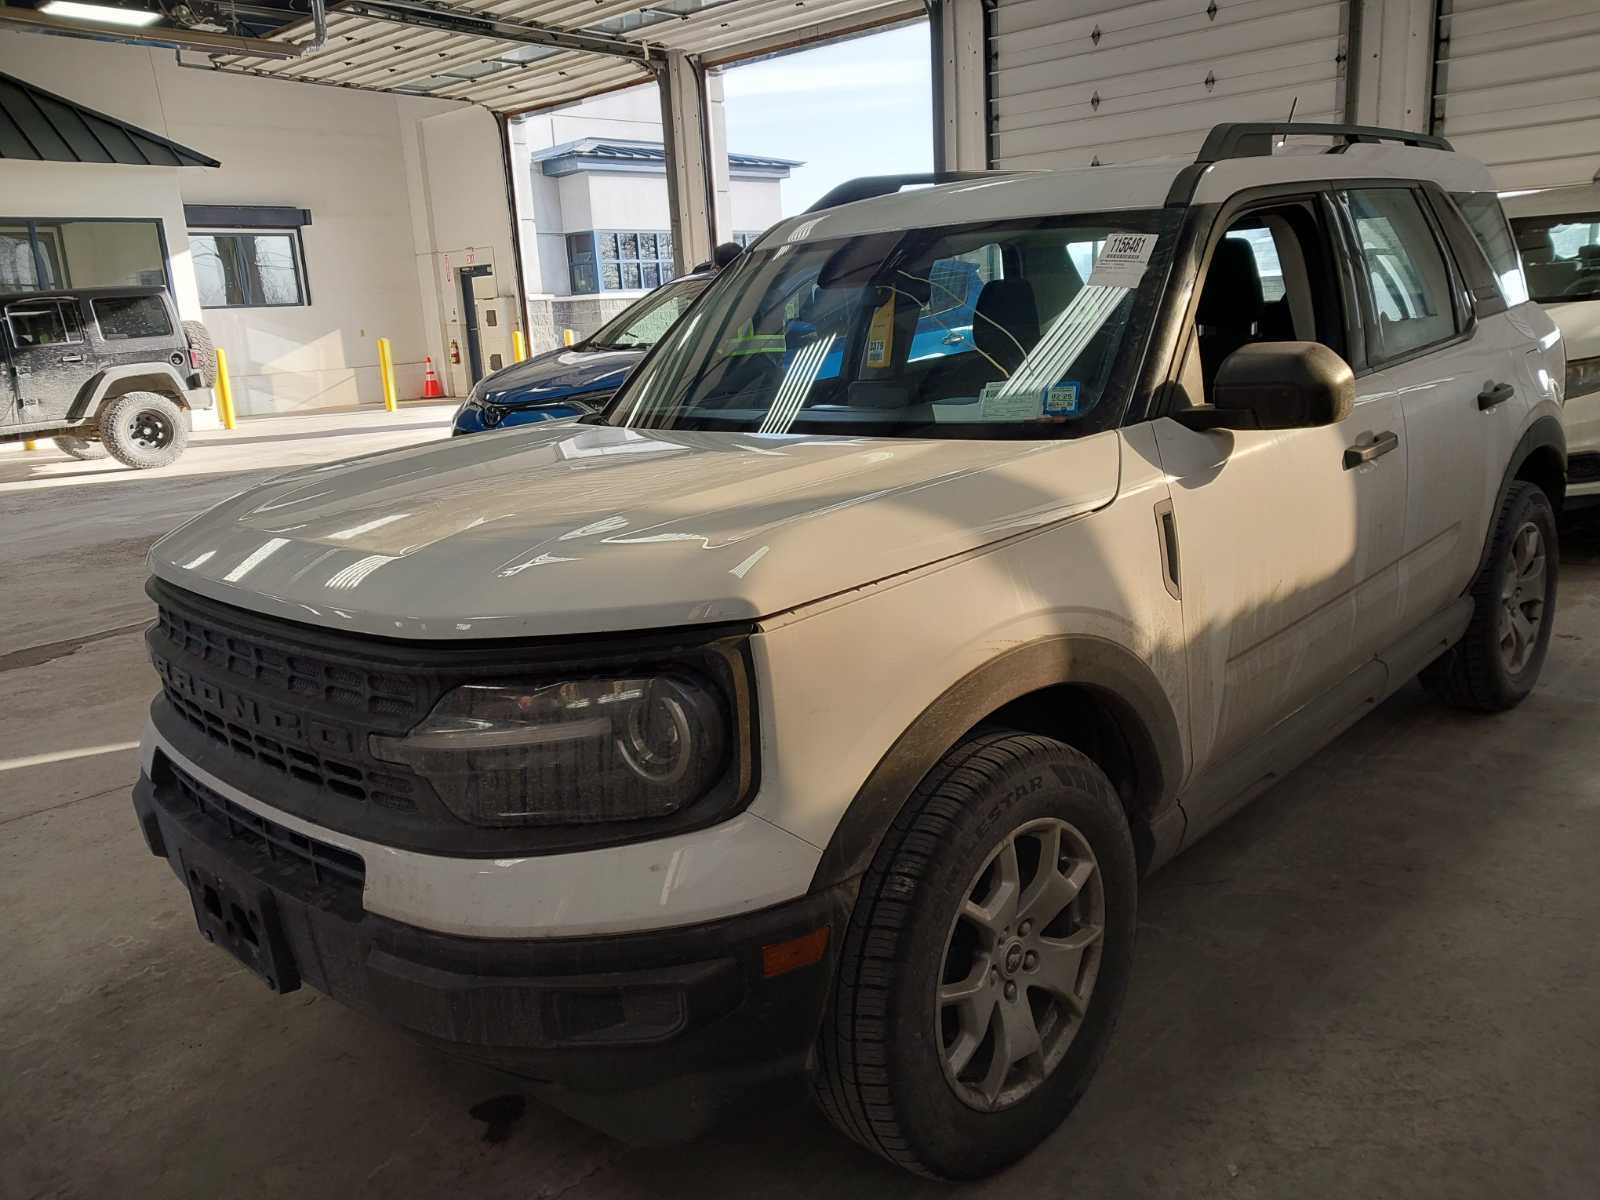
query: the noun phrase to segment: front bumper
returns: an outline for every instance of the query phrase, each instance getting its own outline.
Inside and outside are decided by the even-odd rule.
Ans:
[[[305,837],[223,798],[158,751],[132,793],[138,820],[153,854],[165,858],[196,899],[197,922],[224,940],[220,925],[235,896],[272,950],[273,967],[255,967],[276,991],[292,990],[302,981],[358,1010],[394,1023],[436,1045],[529,1078],[544,1097],[580,1118],[630,1141],[659,1141],[694,1136],[731,1112],[800,1095],[853,891],[842,887],[742,916],[648,933],[540,940],[475,938],[432,932],[367,912],[361,907],[360,858]],[[808,935],[824,944],[819,960],[775,974],[769,965],[770,950]],[[224,898],[215,922],[204,913],[203,880],[214,881]]]

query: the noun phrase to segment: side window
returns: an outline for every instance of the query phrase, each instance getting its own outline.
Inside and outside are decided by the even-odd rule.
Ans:
[[[92,309],[102,337],[107,340],[120,340],[168,336],[172,331],[165,305],[159,296],[135,296],[94,299]]]
[[[1515,240],[1497,196],[1493,192],[1466,193],[1453,193],[1452,197],[1489,261],[1507,304],[1513,306],[1528,301],[1529,294]]]
[[[1184,390],[1193,398],[1198,390],[1207,397],[1223,363],[1236,350],[1255,343],[1296,340],[1320,342],[1345,355],[1345,314],[1322,203],[1313,196],[1257,208],[1233,219],[1209,254],[1195,315],[1195,343],[1199,353],[1186,359]]]
[[[57,301],[24,301],[10,305],[5,312],[14,346],[20,349],[81,342],[81,330],[74,307]]]
[[[913,337],[909,361],[973,352],[974,348],[972,325],[978,294],[989,280],[1005,277],[999,246],[991,244],[954,256],[937,259],[931,264],[928,280],[928,297],[921,307]]]
[[[1451,338],[1459,331],[1450,270],[1430,224],[1414,192],[1404,187],[1351,190],[1340,194],[1358,239],[1370,311],[1368,356],[1376,363],[1408,354]]]

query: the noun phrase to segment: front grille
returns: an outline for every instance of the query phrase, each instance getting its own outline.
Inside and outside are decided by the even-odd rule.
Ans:
[[[303,749],[223,717],[181,691],[172,671],[159,662],[157,668],[164,680],[163,693],[176,712],[215,743],[257,763],[344,798],[399,811],[415,810],[414,778],[392,772],[367,770],[356,764]],[[242,719],[255,710],[249,705],[236,705],[233,711]]]
[[[358,855],[293,831],[232,802],[167,761],[171,776],[184,803],[232,840],[248,846],[298,874],[307,884],[353,886],[359,890],[364,886],[364,863]]]
[[[231,630],[197,616],[181,613],[164,603],[158,603],[158,628],[176,647],[204,662],[289,697],[317,700],[338,709],[361,715],[421,718],[424,702],[416,681],[398,673],[388,673],[337,663],[310,650],[275,648],[239,630]]]

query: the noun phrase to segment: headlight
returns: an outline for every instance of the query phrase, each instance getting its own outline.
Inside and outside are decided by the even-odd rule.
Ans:
[[[444,804],[461,819],[478,825],[517,826],[629,821],[670,816],[706,794],[725,772],[730,754],[730,719],[712,686],[685,672],[647,676],[603,677],[521,685],[467,685],[447,693],[420,724],[403,736],[371,735],[370,746],[374,757],[409,766],[432,783]]]

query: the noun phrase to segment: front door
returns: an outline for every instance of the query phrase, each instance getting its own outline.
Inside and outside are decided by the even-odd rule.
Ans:
[[[1159,454],[1169,478],[1181,559],[1183,615],[1189,651],[1193,760],[1196,773],[1248,756],[1272,725],[1361,673],[1395,634],[1399,619],[1397,569],[1406,513],[1406,460],[1400,399],[1391,392],[1359,387],[1352,413],[1340,423],[1320,428],[1196,432],[1167,417],[1154,422]],[[1247,343],[1279,340],[1317,341],[1348,355],[1351,298],[1326,202],[1313,196],[1279,200],[1233,217],[1209,253],[1181,385],[1192,402],[1207,396],[1226,356]]]
[[[17,419],[24,423],[65,419],[89,368],[88,353],[76,301],[50,298],[13,300],[4,308],[18,403]]]

